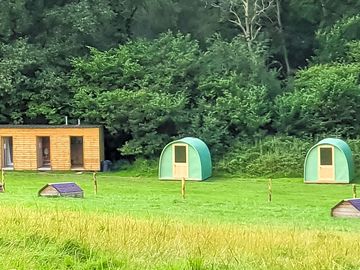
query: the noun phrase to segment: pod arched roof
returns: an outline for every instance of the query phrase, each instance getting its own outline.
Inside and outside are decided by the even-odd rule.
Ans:
[[[183,143],[187,144],[191,146],[198,152],[202,165],[209,164],[211,164],[211,157],[209,149],[205,143],[200,139],[193,137],[186,137],[172,142],[168,145],[176,143]]]
[[[211,155],[208,147],[205,142],[200,139],[193,137],[184,137],[186,138],[179,139],[171,142],[164,147],[163,152],[169,146],[176,143],[184,143],[189,145],[195,149],[199,156],[200,160],[202,166],[207,167],[211,166]]]
[[[343,152],[346,157],[348,164],[352,164],[353,163],[352,152],[348,144],[344,141],[340,139],[334,138],[326,138],[317,143],[315,146],[327,144],[328,145],[332,145],[336,147]]]

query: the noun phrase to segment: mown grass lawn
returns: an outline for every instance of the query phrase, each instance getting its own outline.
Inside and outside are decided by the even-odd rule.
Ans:
[[[28,208],[42,208],[50,211],[69,210],[102,213],[113,213],[121,215],[129,215],[141,218],[146,218],[150,216],[172,218],[188,222],[201,222],[247,224],[267,224],[292,226],[299,226],[307,228],[346,230],[359,230],[360,221],[350,219],[334,219],[330,217],[330,208],[341,200],[352,196],[352,185],[318,185],[304,184],[301,179],[272,179],[272,202],[268,203],[268,179],[249,179],[216,177],[204,182],[187,182],[185,201],[181,197],[181,184],[177,181],[160,181],[156,178],[142,177],[124,177],[113,174],[98,174],[98,193],[96,197],[93,191],[92,174],[80,174],[22,173],[6,173],[7,192],[0,195],[0,205],[21,206]],[[37,197],[37,192],[45,183],[73,181],[79,184],[85,190],[85,199],[57,198],[53,199]]]
[[[140,269],[239,269],[358,269],[360,265],[356,252],[360,252],[359,241],[360,221],[356,219],[335,219],[329,216],[331,207],[341,200],[352,196],[352,185],[314,185],[304,184],[301,179],[272,179],[273,200],[270,204],[267,199],[268,179],[244,179],[233,177],[215,177],[205,182],[188,182],[186,188],[186,200],[181,199],[180,182],[172,181],[160,181],[155,177],[125,177],[114,173],[98,174],[99,192],[94,196],[91,174],[21,173],[6,173],[7,192],[0,195],[0,210],[2,214],[0,221],[0,269]],[[38,198],[37,191],[48,182],[75,181],[85,190],[85,199],[59,198]]]

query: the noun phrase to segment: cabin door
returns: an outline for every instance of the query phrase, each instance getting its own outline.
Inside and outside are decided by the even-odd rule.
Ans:
[[[71,160],[71,168],[74,169],[78,168],[81,169],[84,167],[83,141],[83,137],[78,137],[72,136],[71,138],[70,136]]]
[[[3,152],[2,154],[3,162],[2,167],[5,168],[13,168],[13,141],[12,137],[3,137],[2,140],[2,148]]]
[[[176,179],[188,178],[188,146],[185,144],[176,144],[174,145],[173,146],[173,177]]]
[[[50,137],[46,136],[47,137],[38,137],[37,140],[37,144],[38,148],[37,152],[38,168],[49,168],[51,167],[50,150]]]
[[[334,181],[335,179],[334,158],[334,148],[331,146],[320,146],[318,152],[319,150],[319,181]]]

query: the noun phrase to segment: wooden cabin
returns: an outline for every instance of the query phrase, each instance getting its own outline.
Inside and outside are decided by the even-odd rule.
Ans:
[[[341,217],[356,218],[360,218],[360,199],[345,199],[341,201],[331,209],[331,216],[336,217]]]
[[[74,170],[97,171],[101,170],[101,163],[104,159],[103,132],[102,127],[89,125],[0,125],[1,152],[0,159],[1,168],[8,170],[48,170],[61,171]]]
[[[62,183],[50,183],[46,185],[38,192],[38,196],[49,197],[69,197],[82,198],[84,197],[84,193],[82,189],[76,184],[72,182],[64,182]]]

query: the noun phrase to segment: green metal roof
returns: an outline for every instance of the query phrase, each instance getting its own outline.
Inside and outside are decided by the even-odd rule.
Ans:
[[[348,144],[344,141],[340,139],[332,138],[326,138],[317,143],[313,148],[320,145],[332,145],[336,147],[341,151],[342,151],[346,158],[349,169],[350,179],[352,179],[354,175],[354,163],[352,155],[352,152]]]

